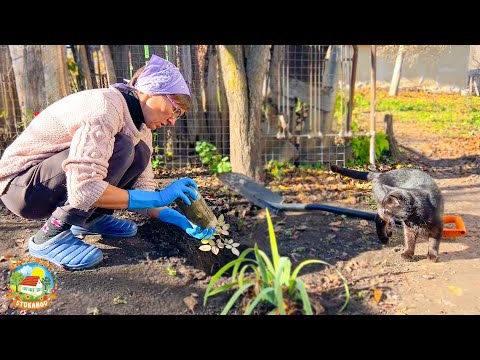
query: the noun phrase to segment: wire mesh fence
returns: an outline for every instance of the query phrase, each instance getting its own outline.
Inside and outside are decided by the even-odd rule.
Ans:
[[[343,165],[350,155],[349,146],[345,145],[345,135],[350,133],[348,122],[349,114],[349,93],[352,68],[352,47],[347,45],[273,45],[264,90],[261,125],[263,158],[265,163],[271,160],[288,161],[300,163],[335,163]],[[55,54],[43,58],[45,68],[56,66],[64,69],[69,93],[88,89],[106,87],[115,82],[121,82],[132,77],[135,71],[146,64],[152,53],[165,58],[178,66],[190,87],[192,98],[192,109],[172,127],[160,128],[154,132],[154,155],[156,165],[179,167],[201,164],[195,149],[196,141],[206,141],[215,145],[219,154],[230,155],[230,129],[227,99],[220,70],[217,47],[213,45],[66,45],[63,60]],[[29,108],[19,100],[14,74],[11,50],[5,45],[0,45],[0,109],[0,149],[4,149],[18,135],[36,111],[25,112]],[[64,96],[59,89],[46,91],[56,95],[34,105],[42,108],[51,103],[55,97]],[[52,87],[48,80],[43,86]],[[41,52],[45,54],[45,45]]]

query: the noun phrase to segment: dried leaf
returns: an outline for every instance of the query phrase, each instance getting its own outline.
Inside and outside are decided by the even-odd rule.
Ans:
[[[90,314],[93,315],[99,315],[100,313],[101,312],[99,307],[88,307],[87,310],[87,314],[90,315]]]
[[[237,247],[241,244],[239,243],[234,243],[233,242],[232,247]]]
[[[195,313],[194,309],[195,305],[199,302],[192,296],[188,296],[183,299],[184,302],[188,308],[192,313]]]
[[[224,235],[229,235],[229,232],[225,230],[221,230],[221,233]]]
[[[342,221],[335,221],[337,222],[332,222],[328,225],[331,226],[335,226],[333,227],[337,226],[340,226],[342,223]]]
[[[373,298],[375,303],[378,304],[381,299],[383,294],[382,290],[378,289],[375,289],[374,292],[374,294]]]
[[[296,230],[303,231],[307,229],[308,227],[304,224],[301,225],[297,227],[296,226]]]
[[[463,295],[463,290],[461,288],[454,286],[448,286],[448,289],[456,295],[459,296]]]
[[[228,230],[230,228],[230,224],[226,224],[223,226],[223,230]]]
[[[7,260],[14,256],[13,255],[11,252],[7,252],[3,254],[0,258],[0,262],[6,261]]]
[[[223,224],[224,222],[224,216],[222,213],[217,219],[217,224]]]
[[[121,304],[127,304],[127,301],[126,300],[121,298],[121,296],[117,296],[113,299],[113,303],[116,305]]]
[[[341,229],[334,227],[330,227],[330,231],[331,230],[335,232],[339,231]]]
[[[360,221],[360,225],[363,227],[368,226],[368,221],[363,219],[361,220]]]
[[[203,245],[199,247],[199,250],[204,251],[210,251],[211,249],[211,245],[206,244],[208,245]]]
[[[345,203],[350,204],[356,204],[357,201],[355,196],[349,196],[348,198],[344,200]]]
[[[225,248],[228,249],[232,249],[232,245],[228,244],[225,244]]]
[[[218,239],[216,243],[216,246],[221,249],[224,248],[224,244],[222,240],[220,239]]]
[[[214,253],[216,256],[219,252],[219,248],[215,246],[214,245],[211,249],[212,253]]]
[[[234,255],[239,256],[240,253],[238,249],[234,247],[234,248],[231,249],[231,251]]]

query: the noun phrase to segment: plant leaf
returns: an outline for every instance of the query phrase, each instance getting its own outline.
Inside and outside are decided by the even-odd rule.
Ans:
[[[296,279],[297,287],[299,290],[301,297],[303,305],[303,309],[304,309],[306,315],[313,315],[313,311],[311,305],[308,294],[305,288],[303,281],[299,279]]]
[[[216,256],[219,252],[219,248],[217,246],[213,246],[211,249],[212,253],[214,253]]]
[[[199,250],[204,251],[210,251],[212,247],[210,246],[212,245],[206,244],[208,245],[203,245],[199,247]]]
[[[195,305],[197,305],[198,302],[195,297],[192,296],[188,296],[184,298],[183,301],[191,312],[194,313],[195,313],[194,309]]]
[[[215,284],[223,274],[224,273],[229,269],[233,267],[233,273],[243,262],[248,261],[254,262],[253,260],[249,259],[245,259],[246,253],[247,255],[250,249],[246,249],[240,256],[239,258],[232,261],[224,265],[212,278],[205,292],[204,299],[204,307],[205,305],[207,300],[210,295],[211,290]],[[234,277],[232,274],[232,284],[233,282]]]
[[[224,308],[221,313],[221,315],[226,315],[230,309],[231,309],[235,302],[244,291],[248,288],[254,285],[253,281],[252,283],[249,283],[239,288],[232,296]]]
[[[273,228],[273,226],[268,208],[266,210],[266,216],[267,220],[270,239],[271,251],[272,252],[273,264],[275,269],[278,267],[279,263],[279,255],[276,241],[275,234]]]
[[[245,315],[250,315],[253,311],[257,305],[260,301],[264,300],[265,296],[269,293],[273,293],[274,291],[275,290],[271,287],[267,287],[269,288],[264,288],[249,305],[244,314]]]
[[[236,248],[232,248],[231,251],[234,255],[239,256],[240,253],[238,249]]]
[[[282,280],[283,271],[289,259],[285,257],[281,257],[278,261],[278,266],[274,268],[276,269],[275,278],[273,286],[275,291],[275,304],[279,310],[279,311],[281,315],[285,315],[286,314],[284,301],[283,297],[282,286],[281,278]]]

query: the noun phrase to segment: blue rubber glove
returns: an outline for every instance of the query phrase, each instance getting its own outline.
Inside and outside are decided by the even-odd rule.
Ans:
[[[170,223],[179,227],[183,230],[189,235],[197,239],[208,239],[212,237],[216,230],[215,228],[209,229],[205,228],[205,229],[195,225],[192,225],[185,216],[174,210],[170,208],[166,208],[161,210],[159,214],[159,219],[164,222]]]
[[[196,192],[189,186],[191,186],[198,190],[198,186],[195,181],[190,178],[184,178],[171,182],[164,190],[158,191],[128,190],[129,198],[128,209],[132,210],[137,209],[146,209],[167,206],[180,197],[186,205],[191,205],[191,202],[188,196],[194,200],[198,199]]]

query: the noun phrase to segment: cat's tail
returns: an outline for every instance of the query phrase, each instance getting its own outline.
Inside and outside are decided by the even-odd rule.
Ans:
[[[369,172],[365,172],[353,170],[337,166],[338,165],[331,165],[331,169],[332,171],[351,178],[362,180],[371,180],[373,176],[373,173]]]

